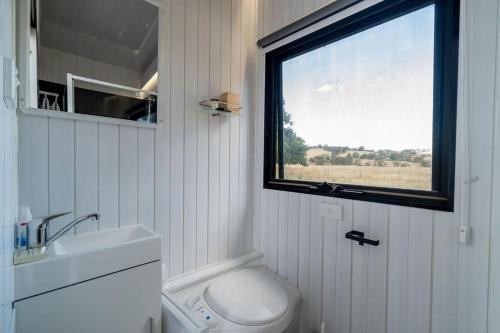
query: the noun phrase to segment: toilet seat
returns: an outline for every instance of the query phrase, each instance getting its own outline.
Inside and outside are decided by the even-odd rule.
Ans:
[[[216,279],[205,288],[203,295],[207,305],[220,316],[235,323],[242,325],[251,326],[265,325],[277,320],[285,314],[289,305],[289,301],[288,296],[281,283],[260,271],[248,268],[239,270],[233,273],[224,275]]]

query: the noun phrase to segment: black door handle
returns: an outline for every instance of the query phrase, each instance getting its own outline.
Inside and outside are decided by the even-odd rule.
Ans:
[[[380,240],[373,240],[365,238],[364,237],[364,232],[354,231],[356,230],[350,230],[352,231],[346,233],[345,236],[348,239],[350,239],[359,243],[359,245],[364,246],[365,243],[374,246],[378,246],[380,242],[378,241]]]

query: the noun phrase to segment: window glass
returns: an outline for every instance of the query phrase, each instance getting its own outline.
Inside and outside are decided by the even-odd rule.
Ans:
[[[434,4],[282,62],[283,132],[284,179],[408,189],[432,190],[433,103],[434,35]]]

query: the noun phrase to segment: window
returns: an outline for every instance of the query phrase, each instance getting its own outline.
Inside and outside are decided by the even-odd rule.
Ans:
[[[274,50],[266,53],[265,112],[264,187],[268,188],[451,211],[453,207],[455,148],[459,2],[454,0],[430,1],[384,1]]]

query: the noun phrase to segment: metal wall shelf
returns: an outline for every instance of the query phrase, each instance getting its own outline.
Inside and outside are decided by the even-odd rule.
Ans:
[[[199,111],[208,113],[212,116],[236,116],[240,115],[240,111],[236,112],[228,110],[227,108],[236,108],[241,111],[241,107],[238,105],[234,105],[221,102],[217,99],[209,99],[211,100],[206,100],[199,103]]]

